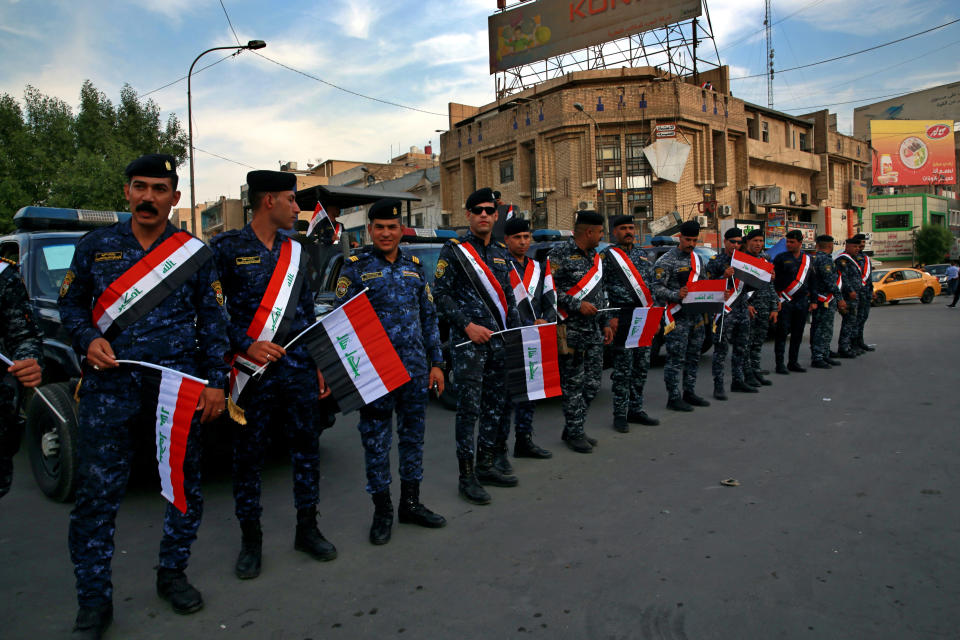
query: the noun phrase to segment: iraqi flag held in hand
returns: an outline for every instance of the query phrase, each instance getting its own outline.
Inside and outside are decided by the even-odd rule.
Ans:
[[[385,331],[364,290],[297,336],[291,343],[303,336],[309,351],[343,413],[363,407],[410,381],[410,377]]]
[[[726,280],[721,278],[716,280],[698,280],[687,285],[688,292],[681,302],[682,309],[686,317],[702,314],[716,314],[722,312],[725,299]]]
[[[530,401],[558,396],[562,394],[559,373],[556,323],[515,328],[502,333],[505,349],[506,379],[513,401]]]
[[[618,316],[618,328],[613,340],[613,345],[626,348],[648,347],[652,345],[652,341],[659,329],[665,311],[665,307],[621,307]]]
[[[235,354],[231,366],[229,377],[229,396],[228,409],[230,417],[239,424],[245,425],[246,421],[242,407],[246,404],[245,392],[256,386],[256,380],[263,372],[259,370],[265,367],[267,363],[262,363],[245,354]]]
[[[743,281],[745,285],[754,289],[760,289],[763,285],[772,282],[774,268],[771,262],[759,257],[754,257],[744,252],[738,251],[734,251],[731,261],[731,265],[734,270],[734,277],[739,280]]]
[[[137,361],[117,360],[118,363],[137,367],[143,374],[144,410],[155,415],[155,444],[162,495],[182,513],[186,513],[187,505],[184,487],[183,465],[192,421],[202,392],[207,385],[207,381],[162,366]],[[155,403],[152,408],[146,403]]]
[[[322,204],[318,201],[308,225],[306,236],[309,237],[313,232],[322,220],[327,220],[331,225],[334,230],[333,241],[334,243],[338,242],[340,230],[342,229],[339,224],[335,225],[330,219],[328,214]]]

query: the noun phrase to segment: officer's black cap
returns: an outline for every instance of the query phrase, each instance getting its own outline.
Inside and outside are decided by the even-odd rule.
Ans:
[[[787,232],[785,238],[803,242],[803,233],[798,230],[794,229]]]
[[[494,190],[493,192],[492,190],[493,197],[498,200],[501,198],[501,192]]]
[[[372,205],[368,211],[367,216],[369,221],[376,220],[388,220],[399,219],[402,213],[403,205],[399,199],[388,198],[379,200]]]
[[[504,223],[504,235],[507,236],[530,231],[529,222],[525,219],[514,217]]]
[[[724,239],[727,240],[734,238],[742,238],[743,236],[742,230],[736,227],[727,230],[724,235]]]
[[[847,244],[859,244],[860,240],[858,240],[855,235],[854,237],[853,237],[848,238],[845,242]]]
[[[591,225],[595,226],[597,225],[602,226],[604,221],[602,216],[595,211],[591,210],[581,210],[576,213],[575,225]]]
[[[494,203],[494,194],[491,188],[486,187],[477,190],[468,197],[465,204],[465,208],[468,210],[473,208],[473,207],[483,203]]]
[[[853,236],[852,240],[856,242],[865,242],[866,238],[865,234],[860,233]]]
[[[634,224],[634,219],[632,215],[621,215],[615,217],[611,219],[610,223],[610,227],[613,228],[617,227],[621,225],[630,224]]]
[[[823,234],[816,237],[816,242],[819,243],[834,242],[834,238],[831,235]]]
[[[698,237],[701,229],[699,223],[693,220],[689,220],[681,224],[679,232],[682,237]]]
[[[172,155],[156,153],[158,154],[149,154],[141,156],[128,164],[125,170],[125,174],[129,182],[135,176],[158,178],[170,178],[175,189],[178,181],[178,176],[176,172],[176,160]]]
[[[754,229],[746,235],[745,240],[748,241],[754,238],[759,237],[763,237],[763,232],[759,229]]]
[[[249,191],[254,192],[268,193],[273,192],[292,191],[296,191],[296,175],[292,173],[268,170],[256,170],[248,172],[246,179]]]

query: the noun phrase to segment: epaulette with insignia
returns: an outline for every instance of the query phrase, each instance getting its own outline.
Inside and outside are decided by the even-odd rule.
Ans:
[[[506,248],[505,244],[503,242],[497,241],[496,245],[502,248]]]
[[[460,243],[459,239],[455,238],[451,238],[450,241],[451,243],[456,244],[460,244]]]
[[[411,261],[418,265],[420,264],[420,258],[414,255],[412,256],[410,256]]]
[[[354,255],[349,257],[349,261],[353,262],[357,262],[359,260],[359,256]]]

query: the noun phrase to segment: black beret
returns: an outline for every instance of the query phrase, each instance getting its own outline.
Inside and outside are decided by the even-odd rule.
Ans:
[[[172,155],[156,153],[144,155],[134,160],[127,165],[125,172],[128,180],[136,176],[159,178],[172,178],[175,185],[178,178],[176,171],[176,160]]]
[[[865,242],[866,238],[865,234],[859,233],[855,235],[854,235],[852,239],[853,240],[857,242]]]
[[[598,225],[602,226],[604,222],[603,217],[595,211],[591,210],[581,210],[576,213],[576,218],[575,225]]]
[[[689,220],[681,224],[679,232],[681,236],[688,237],[698,237],[701,229],[699,223],[694,220]]]
[[[786,233],[786,238],[795,240],[803,242],[803,233],[796,229],[792,229]]]
[[[376,219],[383,220],[389,220],[398,219],[402,216],[403,203],[398,199],[386,198],[377,201],[368,209],[367,218],[371,221]]]
[[[742,238],[743,236],[742,230],[736,227],[727,230],[724,235],[724,239],[727,240],[734,238]]]
[[[611,219],[610,223],[610,227],[614,228],[621,225],[628,224],[634,224],[634,219],[632,215],[621,215],[615,217]]]
[[[482,203],[494,203],[494,194],[491,188],[486,187],[475,191],[466,200],[465,208],[469,210]]]
[[[759,229],[754,229],[746,235],[745,240],[749,241],[750,240],[757,237],[763,237],[763,231]]]
[[[823,234],[816,237],[816,243],[834,242],[834,238],[831,235]]]
[[[494,190],[493,192],[492,190],[493,197],[496,199],[500,199],[501,197],[501,192],[499,191]]]
[[[847,244],[859,244],[860,240],[856,238],[856,236],[848,238],[845,242]]]
[[[250,192],[270,192],[295,191],[296,187],[296,175],[290,172],[284,172],[268,170],[257,170],[248,172],[246,179]]]
[[[529,232],[530,230],[529,222],[523,218],[514,217],[506,221],[503,231],[504,235],[512,235],[525,232]]]

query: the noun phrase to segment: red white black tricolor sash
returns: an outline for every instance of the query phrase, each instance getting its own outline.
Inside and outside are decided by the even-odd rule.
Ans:
[[[801,263],[796,277],[792,282],[788,284],[786,288],[778,292],[781,301],[790,301],[803,285],[807,276],[811,262],[810,257],[806,254],[801,253]]]
[[[616,271],[621,278],[626,284],[629,290],[633,292],[636,301],[640,306],[647,307],[653,306],[653,298],[641,275],[637,270],[635,265],[627,253],[617,247],[610,247],[609,254],[618,268]]]
[[[861,270],[861,280],[863,285],[866,286],[869,282],[872,270],[872,266],[871,261],[869,256],[863,255],[864,260],[864,264]]]
[[[661,324],[665,310],[663,307],[621,307],[618,316],[618,327],[612,345],[626,348],[649,347]]]
[[[681,301],[668,306],[664,314],[664,320],[665,324],[664,333],[669,333],[675,327],[675,316],[681,309],[683,301]],[[686,287],[700,279],[701,264],[695,251],[691,251],[690,257],[691,263],[691,267]],[[691,315],[695,314],[691,310]]]
[[[770,283],[773,277],[773,265],[768,261],[760,257],[754,257],[747,253],[741,251],[735,250],[731,259],[731,265],[734,269],[734,277],[744,282],[748,286],[758,290],[765,284]]]
[[[576,285],[566,292],[567,295],[572,297],[577,306],[595,291],[602,279],[602,263],[599,253],[595,253],[593,263],[591,267]],[[558,313],[561,318],[566,319],[569,314],[559,307]]]
[[[543,300],[552,308],[555,319],[558,314],[557,296],[549,260],[544,263],[544,282],[542,292]]]
[[[134,366],[142,371],[144,399],[154,406],[144,406],[146,413],[155,415],[155,440],[159,475],[161,484],[161,494],[182,513],[186,513],[187,505],[184,487],[183,465],[192,421],[202,392],[207,385],[207,381],[161,366],[143,362],[118,360],[121,364]]]
[[[507,331],[502,334],[505,350],[506,382],[513,401],[530,401],[562,395],[559,372],[556,323],[517,328]]]
[[[287,238],[283,241],[278,259],[270,280],[246,333],[253,341],[271,341],[279,344],[283,342],[297,311],[297,304],[304,278],[302,274],[307,270],[301,268],[302,251],[300,243]]]
[[[512,263],[509,275],[511,286],[521,319],[526,324],[533,324],[536,319],[536,314],[533,304],[533,292],[529,292],[523,280]],[[532,260],[528,260],[528,268],[530,263],[535,262]]]
[[[96,301],[92,314],[93,322],[109,342],[124,329],[146,315],[197,272],[212,256],[212,252],[203,242],[184,231],[177,231],[133,265],[106,288]]]
[[[365,293],[361,292],[301,333],[309,351],[343,413],[365,406],[410,381],[410,377]]]
[[[825,306],[830,304],[834,298],[834,296],[831,292],[828,296],[819,292],[817,297],[818,301],[824,303]],[[841,274],[839,270],[837,270],[836,286],[839,291],[842,286],[842,278]]]
[[[468,241],[455,244],[455,254],[458,258],[466,275],[489,310],[500,330],[506,329],[507,315],[507,300],[501,285],[488,266],[483,261],[473,246]]]

